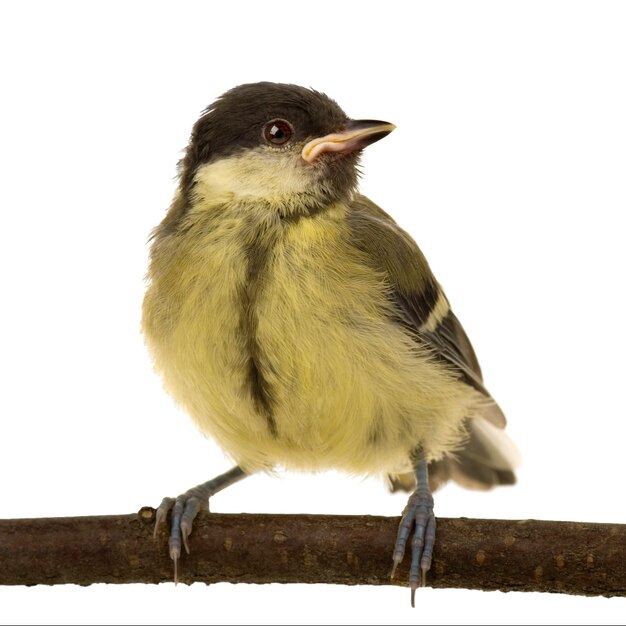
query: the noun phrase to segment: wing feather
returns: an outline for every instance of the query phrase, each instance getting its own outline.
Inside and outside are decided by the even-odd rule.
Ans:
[[[413,239],[395,223],[390,216],[364,196],[358,194],[352,202],[349,217],[351,243],[363,253],[373,267],[384,274],[389,284],[395,318],[418,342],[431,348],[435,358],[446,363],[464,382],[477,390],[492,402],[486,404],[483,416],[495,425],[502,428],[506,423],[504,415],[483,384],[482,373],[474,350],[461,324],[452,311],[423,254]]]

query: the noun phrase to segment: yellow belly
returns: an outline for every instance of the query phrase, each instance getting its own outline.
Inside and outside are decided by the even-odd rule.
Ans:
[[[477,393],[454,382],[453,377],[386,315],[385,283],[348,244],[342,206],[318,216],[284,223],[250,207],[231,206],[222,208],[220,218],[204,225],[205,216],[199,211],[189,217],[191,226],[185,238],[171,237],[161,243],[160,262],[153,262],[150,285],[144,303],[143,330],[167,389],[188,411],[202,431],[212,436],[244,469],[253,470],[279,465],[295,469],[335,468],[356,473],[407,470],[408,454],[420,444],[435,458],[459,442],[464,418],[472,413]],[[255,404],[249,378],[249,344],[241,332],[246,318],[242,297],[248,275],[246,245],[257,219],[258,232],[271,233],[273,245],[268,255],[258,296],[254,303],[260,371],[269,389],[274,431]]]

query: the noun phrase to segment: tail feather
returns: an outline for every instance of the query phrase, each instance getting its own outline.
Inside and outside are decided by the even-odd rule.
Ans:
[[[487,490],[499,485],[511,485],[516,483],[515,468],[519,465],[520,456],[514,444],[504,432],[485,419],[478,417],[469,421],[467,426],[468,437],[464,446],[453,454],[443,459],[431,462],[429,466],[429,478],[430,486],[433,491],[451,480],[466,488],[481,490]],[[400,475],[388,476],[388,483],[391,491],[413,491],[415,487],[415,478],[412,472]]]

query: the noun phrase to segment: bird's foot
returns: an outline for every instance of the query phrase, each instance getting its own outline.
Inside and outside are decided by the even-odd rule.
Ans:
[[[409,575],[409,583],[411,590],[411,605],[415,607],[415,593],[418,586],[424,586],[426,575],[431,566],[436,530],[436,522],[433,509],[434,501],[429,488],[418,488],[410,497],[403,512],[399,527],[393,555],[393,566],[391,577],[393,578],[397,567],[403,560],[407,543],[412,531],[413,535],[411,542],[411,563]]]
[[[237,466],[230,470],[208,481],[190,489],[176,498],[164,497],[156,512],[156,519],[154,531],[155,538],[160,528],[166,522],[168,514],[171,509],[171,523],[169,543],[169,554],[174,563],[174,581],[178,583],[178,566],[183,546],[188,555],[190,551],[188,539],[192,531],[193,522],[201,508],[209,509],[209,498],[216,493],[240,480],[246,476],[245,472]]]
[[[156,537],[160,527],[166,522],[169,511],[171,510],[171,522],[169,544],[169,554],[174,563],[174,581],[178,584],[178,565],[183,545],[187,554],[190,553],[188,538],[191,533],[194,519],[203,506],[208,510],[209,498],[212,494],[206,483],[197,486],[180,495],[176,498],[167,497],[163,499],[156,512],[156,518],[154,530],[154,536]]]

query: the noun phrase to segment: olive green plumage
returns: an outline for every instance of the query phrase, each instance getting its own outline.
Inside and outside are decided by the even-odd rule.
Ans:
[[[433,463],[432,482],[453,478],[473,488],[513,481],[514,460],[503,432],[504,415],[486,390],[474,351],[416,243],[388,214],[356,191],[358,151],[393,128],[373,121],[353,123],[334,102],[319,93],[293,86],[266,83],[232,89],[206,111],[194,128],[180,174],[181,185],[166,218],[154,231],[142,329],[166,386],[205,434],[212,436],[245,472],[284,467],[303,470],[335,468],[355,473],[389,473],[393,487],[410,486],[401,475],[412,470],[411,453],[420,448]],[[290,135],[282,145],[271,145],[277,129],[275,119],[280,120],[281,140]]]

